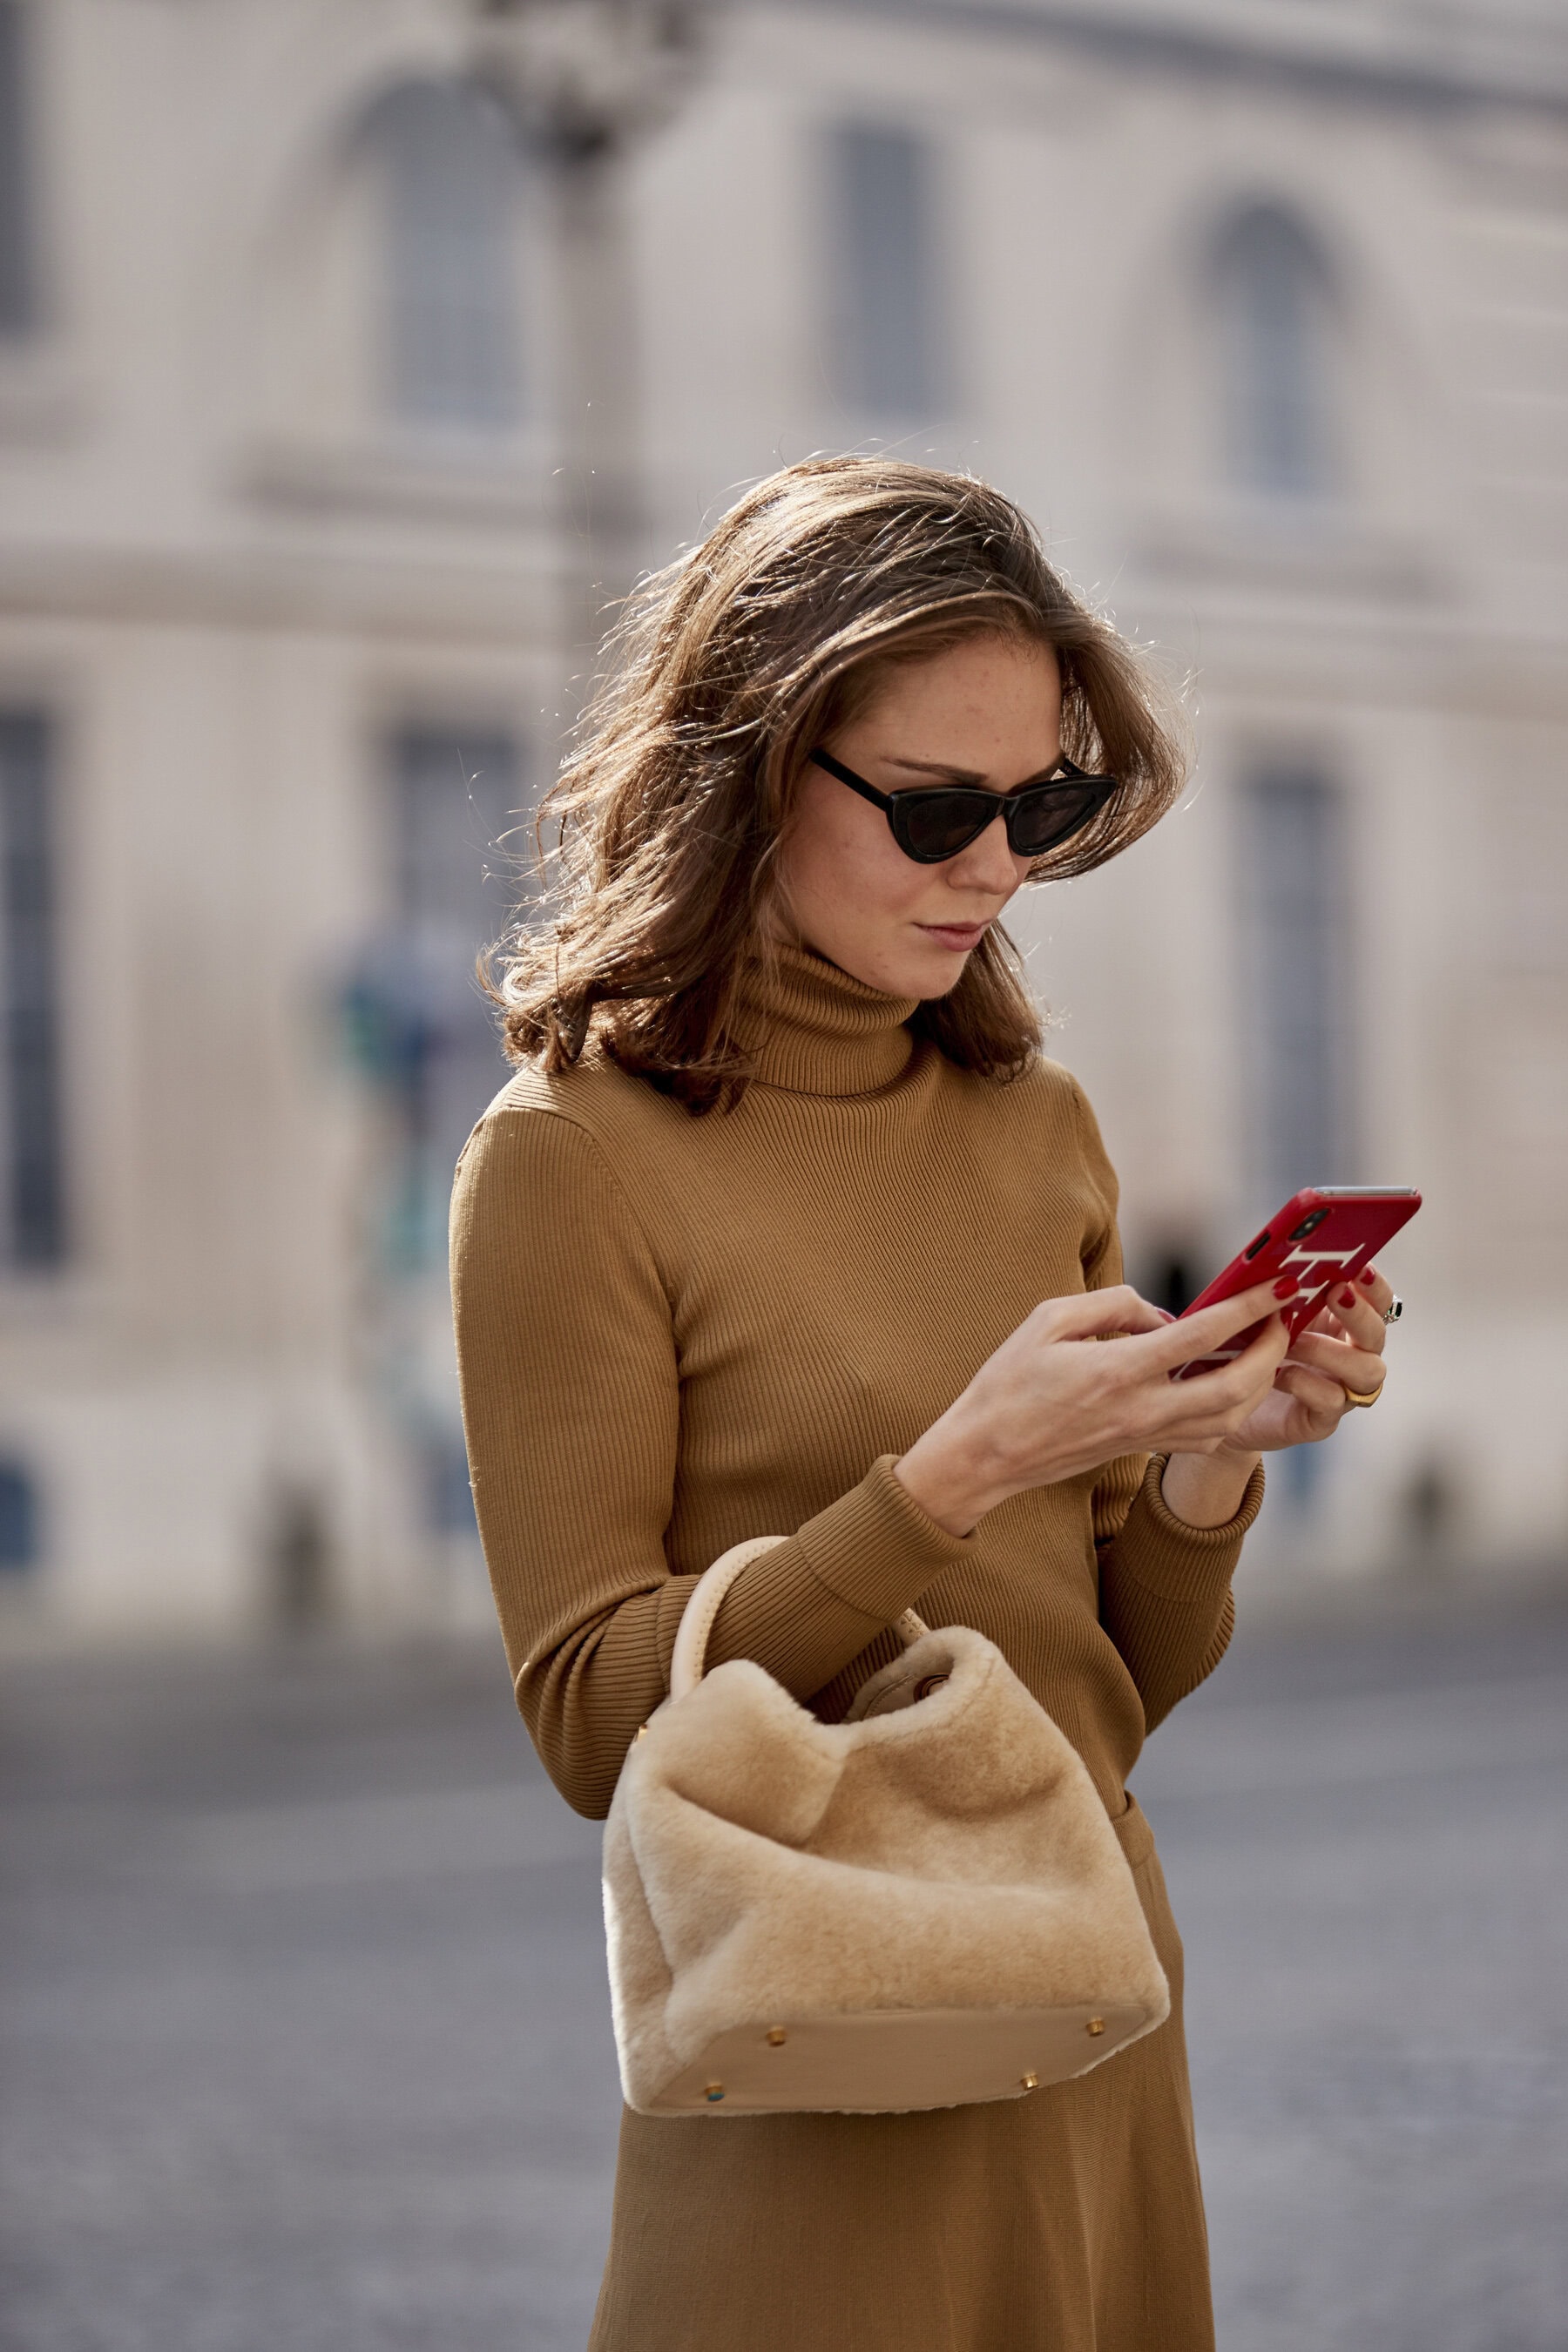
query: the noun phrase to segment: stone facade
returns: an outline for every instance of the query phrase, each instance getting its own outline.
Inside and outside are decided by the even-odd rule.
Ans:
[[[0,781],[5,782],[7,1263],[0,1271],[0,1595],[5,1621],[85,1629],[236,1629],[276,1613],[400,1622],[484,1608],[458,1465],[437,1235],[454,1138],[500,1075],[466,971],[486,920],[485,850],[552,769],[597,591],[699,533],[737,485],[816,447],[882,446],[979,469],[1020,499],[1067,569],[1193,684],[1200,762],[1188,805],[1111,870],[1027,899],[1016,927],[1121,1171],[1131,1271],[1164,1296],[1203,1276],[1289,1180],[1420,1181],[1428,1204],[1389,1263],[1410,1299],[1390,1399],[1310,1475],[1279,1478],[1258,1549],[1300,1577],[1445,1552],[1496,1564],[1560,1554],[1568,1523],[1568,1444],[1557,1359],[1568,1296],[1568,33],[1545,7],[1279,0],[867,0],[731,7],[669,23],[595,0],[509,7],[452,0],[6,0],[0,27]]]

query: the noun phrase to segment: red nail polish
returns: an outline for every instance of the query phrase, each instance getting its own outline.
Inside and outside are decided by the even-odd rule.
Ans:
[[[1356,1302],[1354,1289],[1348,1287],[1339,1295],[1338,1303],[1341,1307],[1352,1307]]]
[[[1359,1277],[1362,1284],[1369,1287],[1374,1284],[1376,1279],[1375,1270],[1369,1266],[1363,1270]]]
[[[1278,1298],[1286,1299],[1297,1293],[1300,1286],[1298,1277],[1289,1274],[1286,1274],[1278,1278],[1273,1286],[1273,1295]]]

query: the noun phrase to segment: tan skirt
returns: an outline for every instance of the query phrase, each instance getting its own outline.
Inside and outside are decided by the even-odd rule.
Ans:
[[[1148,1822],[1132,1801],[1117,1825],[1173,1995],[1167,2022],[1083,2078],[1014,2101],[905,2116],[653,2118],[624,2114],[610,2250],[588,2352],[818,2352],[830,2345],[881,2352],[1213,2352],[1207,2253],[1182,2021],[1182,1952]]]

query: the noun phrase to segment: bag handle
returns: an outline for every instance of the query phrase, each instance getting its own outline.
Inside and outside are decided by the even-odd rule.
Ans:
[[[703,1677],[708,1642],[721,1607],[733,1582],[751,1562],[790,1538],[777,1535],[747,1539],[731,1548],[702,1573],[688,1600],[679,1625],[670,1666],[670,1696],[676,1699],[688,1696]],[[930,1630],[913,1610],[905,1610],[894,1622],[894,1629],[907,1647]]]

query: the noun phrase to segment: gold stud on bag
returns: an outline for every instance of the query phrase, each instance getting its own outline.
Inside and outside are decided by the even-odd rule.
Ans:
[[[1165,2019],[1170,1998],[1126,1860],[1080,1758],[987,1639],[962,1626],[931,1633],[910,1612],[898,1624],[907,1650],[863,1686],[843,1724],[819,1723],[756,1663],[734,1659],[704,1675],[706,1643],[726,1591],[748,1562],[783,1539],[767,1537],[732,1548],[700,1578],[681,1617],[669,1695],[628,1751],[605,1831],[604,1882],[614,2021],[625,2099],[637,2112],[658,2116],[802,2111],[905,2112],[1016,2096],[1088,2071]]]

